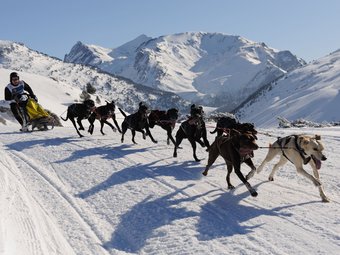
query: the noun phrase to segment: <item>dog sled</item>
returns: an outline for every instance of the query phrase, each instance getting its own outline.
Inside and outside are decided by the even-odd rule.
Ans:
[[[21,130],[24,131],[28,131],[28,132],[37,130],[42,131],[50,130],[54,128],[55,122],[54,118],[39,104],[33,99],[32,98],[28,98],[26,106],[26,113],[21,113],[23,112],[19,111],[21,115],[25,114],[27,118],[22,118],[27,120],[26,126],[25,130]]]

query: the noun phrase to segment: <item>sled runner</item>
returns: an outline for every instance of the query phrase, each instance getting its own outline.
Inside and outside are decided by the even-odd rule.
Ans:
[[[49,130],[54,128],[54,120],[47,111],[43,109],[44,108],[33,99],[29,98],[27,101],[26,108],[26,113],[22,113],[20,110],[21,115],[26,114],[27,120],[27,131],[34,131],[34,129],[41,131]]]

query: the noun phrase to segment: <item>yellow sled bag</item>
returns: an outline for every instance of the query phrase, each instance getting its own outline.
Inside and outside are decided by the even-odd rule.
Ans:
[[[48,117],[49,115],[34,99],[30,98],[29,98],[27,102],[26,109],[27,113],[29,116],[30,120],[31,120],[44,117]]]

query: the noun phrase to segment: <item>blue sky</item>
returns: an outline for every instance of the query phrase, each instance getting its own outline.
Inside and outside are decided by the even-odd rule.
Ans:
[[[238,35],[257,42],[265,42],[268,46],[281,50],[289,50],[294,54],[308,61],[320,58],[340,48],[340,1],[336,0],[247,0],[170,0],[166,1],[162,0],[74,0],[2,0],[0,4],[0,40],[8,40],[23,43],[30,48],[62,59],[77,41],[81,41],[87,44],[93,44],[109,48],[115,48],[133,39],[142,34],[153,37],[184,32],[218,32],[234,35]]]

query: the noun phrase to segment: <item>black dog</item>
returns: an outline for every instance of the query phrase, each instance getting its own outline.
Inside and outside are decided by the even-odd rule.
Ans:
[[[94,109],[95,108],[95,104],[93,100],[89,99],[87,100],[86,100],[82,103],[76,103],[69,106],[67,110],[67,115],[66,119],[65,119],[61,117],[62,120],[66,121],[70,119],[74,126],[77,132],[80,137],[84,137],[81,135],[79,131],[80,130],[84,130],[82,123],[81,124],[82,119],[88,119],[91,113]],[[79,130],[78,129],[75,122],[74,118],[77,118],[77,122],[79,126]]]
[[[122,123],[122,135],[121,142],[125,141],[124,140],[124,134],[126,133],[127,129],[131,129],[132,135],[132,142],[136,144],[134,138],[137,130],[143,134],[143,139],[146,139],[146,135],[150,136],[150,138],[152,142],[157,143],[157,142],[152,136],[149,128],[148,119],[148,107],[144,104],[141,102],[139,105],[139,111],[135,113],[128,116],[127,116],[121,108],[118,108],[122,114],[125,118],[123,122]],[[143,129],[145,129],[145,133]]]
[[[248,132],[244,133],[241,133],[236,130],[232,130],[230,136],[218,136],[213,143],[209,149],[209,156],[208,163],[205,169],[206,170],[202,173],[205,177],[208,173],[209,168],[213,165],[218,156],[222,156],[226,162],[228,171],[226,179],[228,184],[228,189],[234,189],[234,187],[230,181],[230,175],[234,167],[235,168],[235,172],[241,181],[245,184],[252,196],[257,196],[257,193],[248,182],[241,172],[241,163],[244,162],[251,167],[252,171],[255,171],[256,169],[249,155],[253,155],[253,150],[258,150],[258,145],[256,144],[254,135]]]
[[[172,135],[172,131],[175,127],[176,122],[178,118],[178,109],[174,108],[172,108],[166,111],[154,110],[153,109],[150,113],[148,117],[149,123],[149,127],[152,128],[156,125],[160,126],[161,127],[165,130],[167,131],[167,143],[169,146],[171,140],[175,146],[175,141]]]
[[[91,135],[93,134],[94,126],[94,122],[97,118],[100,122],[101,126],[100,132],[104,135],[103,128],[104,124],[106,124],[110,126],[114,132],[116,131],[115,127],[110,123],[106,119],[112,118],[115,125],[121,134],[121,130],[116,120],[115,109],[115,105],[114,101],[110,102],[112,103],[106,102],[106,105],[100,106],[95,109],[92,113],[88,119],[90,123],[90,125],[88,131]]]
[[[188,139],[192,146],[193,152],[193,156],[196,162],[201,161],[197,158],[196,151],[196,141],[203,147],[210,147],[209,141],[207,139],[207,133],[204,120],[203,119],[203,111],[202,107],[191,108],[191,117],[187,120],[182,123],[176,134],[176,141],[174,150],[173,157],[177,157],[177,150],[183,139],[186,138]],[[202,142],[201,137],[203,140]]]
[[[209,133],[213,134],[217,132],[217,137],[222,135],[225,131],[228,135],[228,131],[229,133],[231,129],[235,129],[241,132],[242,133],[249,132],[253,134],[256,138],[257,131],[255,129],[254,125],[251,123],[240,123],[234,118],[226,116],[222,117],[220,117],[217,122],[215,130]]]

